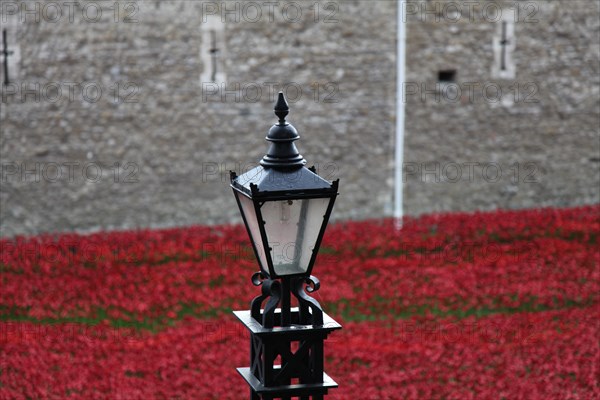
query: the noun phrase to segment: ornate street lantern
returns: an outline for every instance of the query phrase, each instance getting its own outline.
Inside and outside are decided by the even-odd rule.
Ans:
[[[266,277],[277,278],[288,276],[309,276],[315,261],[322,238],[330,216],[337,193],[338,180],[330,183],[317,175],[314,168],[305,168],[306,162],[299,153],[294,142],[300,138],[295,128],[284,119],[290,111],[282,92],[279,97],[274,110],[280,121],[271,128],[266,138],[271,144],[267,154],[262,159],[259,166],[238,177],[232,173],[232,187],[262,272]]]
[[[338,181],[329,182],[318,176],[314,168],[305,168],[306,163],[293,143],[300,138],[295,128],[284,119],[290,111],[282,92],[280,93],[274,110],[279,120],[270,130],[266,139],[271,143],[267,153],[257,167],[240,176],[231,171],[231,185],[261,269],[252,276],[253,285],[262,286],[261,294],[252,300],[250,310],[233,312],[250,332],[251,342],[250,367],[237,369],[250,387],[250,400],[290,399],[297,396],[303,399],[320,399],[337,385],[324,371],[324,341],[329,334],[342,327],[324,312],[318,302],[307,294],[320,289],[319,279],[310,275],[337,195]],[[297,307],[292,307],[292,294],[296,299]],[[281,360],[281,365],[275,365],[276,358]]]

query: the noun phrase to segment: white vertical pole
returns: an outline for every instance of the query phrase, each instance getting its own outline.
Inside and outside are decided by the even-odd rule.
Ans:
[[[406,36],[406,0],[398,0],[397,19],[397,73],[396,112],[396,130],[395,153],[395,193],[394,216],[396,220],[396,227],[400,228],[402,223],[403,211],[403,182],[402,171],[403,163],[404,141],[405,107],[403,96],[403,88],[405,80]]]

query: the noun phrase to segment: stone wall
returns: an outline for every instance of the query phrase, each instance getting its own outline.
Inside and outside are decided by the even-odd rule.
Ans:
[[[447,16],[446,21],[436,22],[430,14],[422,23],[411,20],[408,26],[408,53],[407,82],[425,83],[427,89],[435,88],[439,70],[456,70],[455,87],[441,88],[439,96],[407,86],[407,123],[405,161],[405,207],[411,213],[442,211],[555,206],[560,207],[599,202],[600,185],[600,128],[599,11],[600,3],[576,0],[572,2],[553,1],[493,3],[502,5],[503,14],[496,19],[493,7],[475,7],[470,18],[465,14],[461,19],[451,15],[452,8],[439,7]],[[511,79],[493,77],[494,39],[502,20],[514,21],[514,51],[515,77]]]
[[[340,178],[340,196],[334,211],[335,219],[384,217],[392,214],[393,194],[396,88],[396,1],[326,1],[236,2],[147,1],[3,2],[1,21],[8,34],[9,84],[2,87],[0,152],[2,168],[0,195],[1,235],[7,236],[57,231],[111,229],[240,222],[228,181],[228,169],[242,171],[256,164],[266,150],[265,134],[275,121],[272,109],[277,90],[286,91],[291,109],[289,119],[303,137],[297,147],[327,180]],[[406,12],[408,23],[404,189],[405,213],[573,205],[599,202],[599,9],[592,1],[514,2],[469,2],[409,2]],[[505,28],[514,44],[504,46],[507,76],[498,70],[502,35],[501,22],[512,8],[521,11]]]

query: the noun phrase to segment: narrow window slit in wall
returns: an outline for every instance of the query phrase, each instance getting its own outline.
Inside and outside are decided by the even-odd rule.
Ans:
[[[226,82],[226,77],[224,64],[225,52],[225,37],[224,22],[218,17],[209,16],[206,20],[202,22],[201,31],[201,47],[200,52],[202,65],[201,82],[202,88],[208,85],[217,90],[222,89]]]
[[[17,39],[17,26],[18,26],[16,18],[11,15],[3,15],[0,47],[1,64],[1,85],[4,87],[15,84],[21,80],[19,68],[20,62],[20,48]]]
[[[491,73],[493,79],[514,79],[516,75],[516,67],[514,59],[514,53],[516,45],[515,30],[514,19],[509,15],[496,22],[496,31],[493,40],[493,54],[494,58]]]

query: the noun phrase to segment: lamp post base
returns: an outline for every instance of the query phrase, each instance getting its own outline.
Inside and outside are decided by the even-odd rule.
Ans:
[[[276,397],[298,397],[307,399],[311,396],[315,399],[320,399],[327,394],[329,389],[337,388],[338,384],[325,373],[323,373],[323,382],[312,384],[295,384],[272,387],[265,387],[253,374],[248,366],[243,368],[236,368],[240,375],[246,380],[252,391],[256,394],[258,399],[266,400],[270,400]],[[279,368],[275,366],[275,371]]]
[[[302,400],[315,399],[323,399],[329,390],[339,386],[323,370],[323,362],[324,358],[323,347],[324,341],[333,330],[341,329],[341,325],[323,312],[323,325],[306,325],[298,324],[300,317],[299,308],[291,308],[291,322],[290,326],[275,326],[271,328],[265,328],[251,315],[251,311],[233,311],[236,316],[250,332],[251,367],[238,368],[238,372],[247,382],[251,391],[250,400],[290,399],[296,397]],[[276,309],[274,316],[276,324],[281,320],[281,310]],[[281,363],[277,366],[274,361],[279,358]]]

